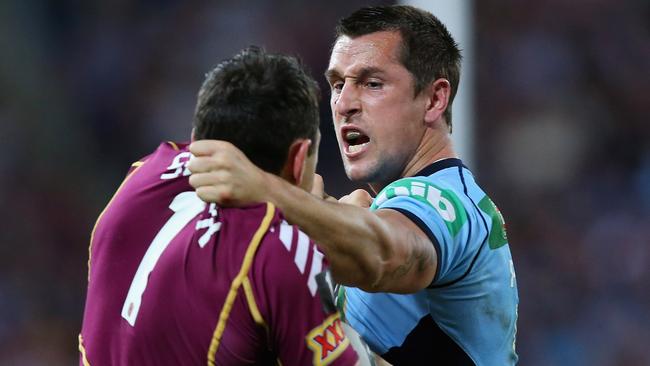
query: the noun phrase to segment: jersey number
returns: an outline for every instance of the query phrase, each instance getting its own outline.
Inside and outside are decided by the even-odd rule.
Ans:
[[[152,271],[161,255],[173,239],[189,222],[205,208],[205,203],[200,200],[195,192],[184,192],[177,195],[172,201],[169,207],[174,213],[163,226],[150,244],[139,266],[133,279],[123,306],[121,315],[131,326],[135,325],[140,306],[143,293],[147,285],[149,275]]]

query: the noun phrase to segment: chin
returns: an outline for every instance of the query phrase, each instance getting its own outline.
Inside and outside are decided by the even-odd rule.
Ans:
[[[371,181],[371,173],[367,169],[363,169],[359,167],[354,167],[346,166],[345,170],[347,176],[351,181],[361,183],[367,183]]]

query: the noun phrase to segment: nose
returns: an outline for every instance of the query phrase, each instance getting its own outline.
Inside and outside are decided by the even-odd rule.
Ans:
[[[354,82],[346,82],[338,95],[333,98],[333,103],[332,107],[334,114],[343,117],[348,118],[360,112],[361,110],[361,102],[360,102],[357,88],[355,86]]]

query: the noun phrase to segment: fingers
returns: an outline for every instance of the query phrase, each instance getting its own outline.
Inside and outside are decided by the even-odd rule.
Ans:
[[[324,182],[322,176],[318,174],[315,174],[312,187],[311,193],[316,196],[320,198],[325,198],[324,187]]]
[[[208,156],[214,154],[214,153],[224,149],[235,148],[232,144],[226,141],[218,140],[199,140],[191,143],[189,147],[190,152],[195,156]]]
[[[205,202],[216,203],[222,206],[229,206],[232,202],[233,192],[233,188],[232,184],[229,180],[231,176],[232,160],[230,157],[234,146],[226,141],[208,140],[195,141],[190,146],[190,150],[194,156],[188,162],[187,167],[192,173],[189,178],[189,184],[195,189],[198,196]]]
[[[236,153],[236,148],[231,144],[229,142],[216,140],[199,140],[190,144],[189,149],[193,156],[187,164],[187,168],[193,173],[201,173],[222,168],[230,160],[232,155]]]
[[[198,197],[205,202],[211,203],[215,203],[222,207],[228,207],[233,205],[233,203],[231,191],[222,189],[222,187],[218,186],[202,186],[198,188],[197,187],[196,192]]]
[[[358,189],[345,196],[341,197],[339,201],[341,203],[349,204],[364,208],[368,208],[372,203],[373,199],[371,195],[366,191],[362,189]]]
[[[238,160],[232,155],[236,152],[219,148],[210,155],[194,156],[188,161],[187,167],[193,174],[198,173],[203,173],[216,170],[228,170],[232,168],[233,162]]]
[[[194,173],[189,176],[189,182],[192,187],[196,189],[205,186],[223,184],[226,180],[228,172],[218,171],[210,171],[202,173]]]
[[[234,186],[229,182],[230,176],[229,172],[218,171],[212,172],[192,174],[189,178],[189,183],[195,190],[200,199],[206,202],[215,203],[225,207],[235,204],[234,193]]]
[[[321,175],[317,174],[315,174],[312,188],[311,193],[317,197],[321,198],[324,200],[331,202],[337,202],[339,201],[335,198],[331,196],[324,191],[324,181]]]
[[[192,143],[189,148],[193,155],[186,167],[193,173],[202,173],[217,170],[232,170],[236,167],[244,165],[252,165],[247,158],[239,149],[227,141],[213,140],[200,140]]]
[[[213,167],[216,163],[211,157],[201,156],[203,157],[198,157],[194,156],[189,161],[186,166],[190,171],[194,175],[201,173],[205,173],[211,171]]]

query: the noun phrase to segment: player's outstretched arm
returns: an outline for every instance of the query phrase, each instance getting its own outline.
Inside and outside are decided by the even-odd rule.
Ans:
[[[405,293],[417,291],[431,284],[437,266],[434,246],[426,235],[409,219],[400,213],[389,209],[372,212],[354,205],[323,200],[295,186],[272,174],[264,172],[251,163],[242,152],[230,143],[222,141],[203,140],[192,143],[190,150],[195,156],[187,167],[193,172],[189,181],[203,200],[228,206],[233,205],[237,206],[264,201],[271,201],[282,210],[288,221],[301,227],[321,248],[330,261],[333,276],[340,283],[361,288],[367,291],[380,291]]]

